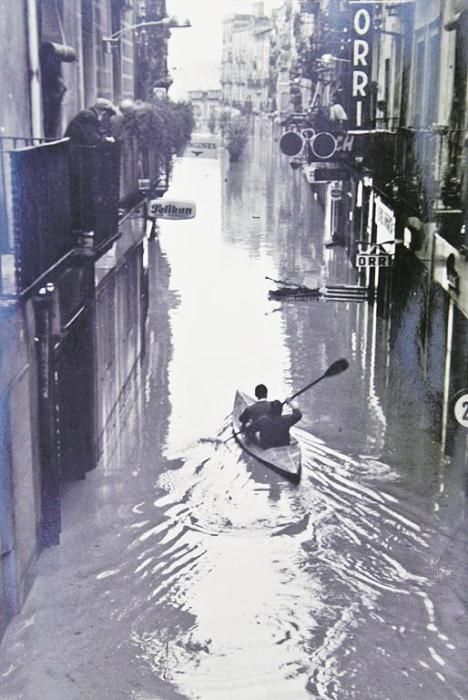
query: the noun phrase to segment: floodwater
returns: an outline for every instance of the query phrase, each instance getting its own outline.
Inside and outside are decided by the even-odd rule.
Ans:
[[[327,283],[357,283],[343,248],[323,245],[329,237],[321,206],[301,177],[281,157],[268,124],[263,123],[239,164],[229,164],[225,159],[185,158],[178,161],[169,197],[195,200],[198,210],[195,220],[162,223],[158,240],[148,242],[149,303],[146,354],[140,376],[135,379],[101,465],[82,482],[69,485],[64,495],[64,529],[61,546],[43,552],[37,578],[22,614],[10,626],[0,650],[0,698],[38,700],[112,699],[297,700],[444,700],[468,698],[468,627],[466,623],[468,554],[464,436],[452,459],[442,454],[433,405],[424,396],[422,371],[414,360],[417,339],[410,336],[404,322],[389,334],[388,321],[377,316],[375,306],[352,301],[269,302],[267,292],[275,285],[264,276],[322,286]],[[296,433],[304,451],[302,483],[293,485],[243,455],[230,436],[229,414],[237,386],[250,393],[257,382],[267,383],[272,397],[284,398],[322,374],[334,360],[345,356],[351,365],[345,373],[325,380],[297,399],[304,416]],[[400,363],[402,345],[408,356],[408,365]]]

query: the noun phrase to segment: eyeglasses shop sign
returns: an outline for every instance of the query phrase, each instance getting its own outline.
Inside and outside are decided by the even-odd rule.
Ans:
[[[149,218],[154,218],[170,220],[182,220],[195,218],[196,214],[196,203],[188,201],[171,200],[162,198],[150,200],[148,215]]]

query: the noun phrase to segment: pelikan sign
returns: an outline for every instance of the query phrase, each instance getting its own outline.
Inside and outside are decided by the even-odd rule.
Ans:
[[[173,200],[159,198],[150,201],[148,213],[149,218],[153,218],[175,220],[193,219],[196,214],[196,205],[194,202]]]
[[[372,61],[373,7],[353,3],[353,14],[352,27],[353,35],[352,74],[352,102],[354,114],[350,117],[356,128],[364,128],[370,125],[370,96]]]

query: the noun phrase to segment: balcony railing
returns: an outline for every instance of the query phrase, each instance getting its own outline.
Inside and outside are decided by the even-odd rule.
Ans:
[[[118,234],[118,213],[120,194],[120,147],[118,143],[104,143],[96,146],[69,146],[69,155],[72,220],[72,227],[75,234],[93,234],[93,244],[96,249],[108,243]]]
[[[67,261],[80,244],[81,234],[93,232],[89,239],[97,255],[105,251],[106,247],[118,234],[119,188],[120,180],[120,147],[115,142],[94,147],[71,146],[68,139],[53,141],[15,137],[2,137],[0,143],[0,291],[4,294],[23,294],[29,292]]]
[[[45,139],[11,136],[13,137],[0,137],[0,253],[6,254],[13,253],[14,243],[13,232],[11,223],[13,219],[12,208],[13,203],[12,188],[11,165],[11,153],[18,149],[38,145],[45,142]]]
[[[5,195],[7,216],[11,218],[14,226],[10,227],[9,243],[11,244],[11,228],[13,233],[17,291],[24,292],[44,273],[72,250],[74,241],[71,226],[71,216],[69,195],[68,140],[63,140],[17,148],[9,152],[9,162],[5,172]]]
[[[400,128],[397,135],[396,156],[395,162],[400,198],[413,209],[419,212],[425,217],[429,216],[432,208],[440,192],[442,135],[435,133],[431,130],[415,130],[407,128]]]

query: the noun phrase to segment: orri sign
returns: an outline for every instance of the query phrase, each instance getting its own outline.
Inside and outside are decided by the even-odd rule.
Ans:
[[[372,56],[373,12],[372,6],[364,2],[360,4],[352,4],[352,35],[353,41],[352,64],[352,81],[351,100],[352,112],[350,116],[351,124],[358,128],[367,128],[370,123],[370,90],[371,86]]]
[[[196,205],[194,202],[173,200],[160,198],[151,200],[149,204],[148,217],[153,218],[176,220],[193,219],[196,214]]]

